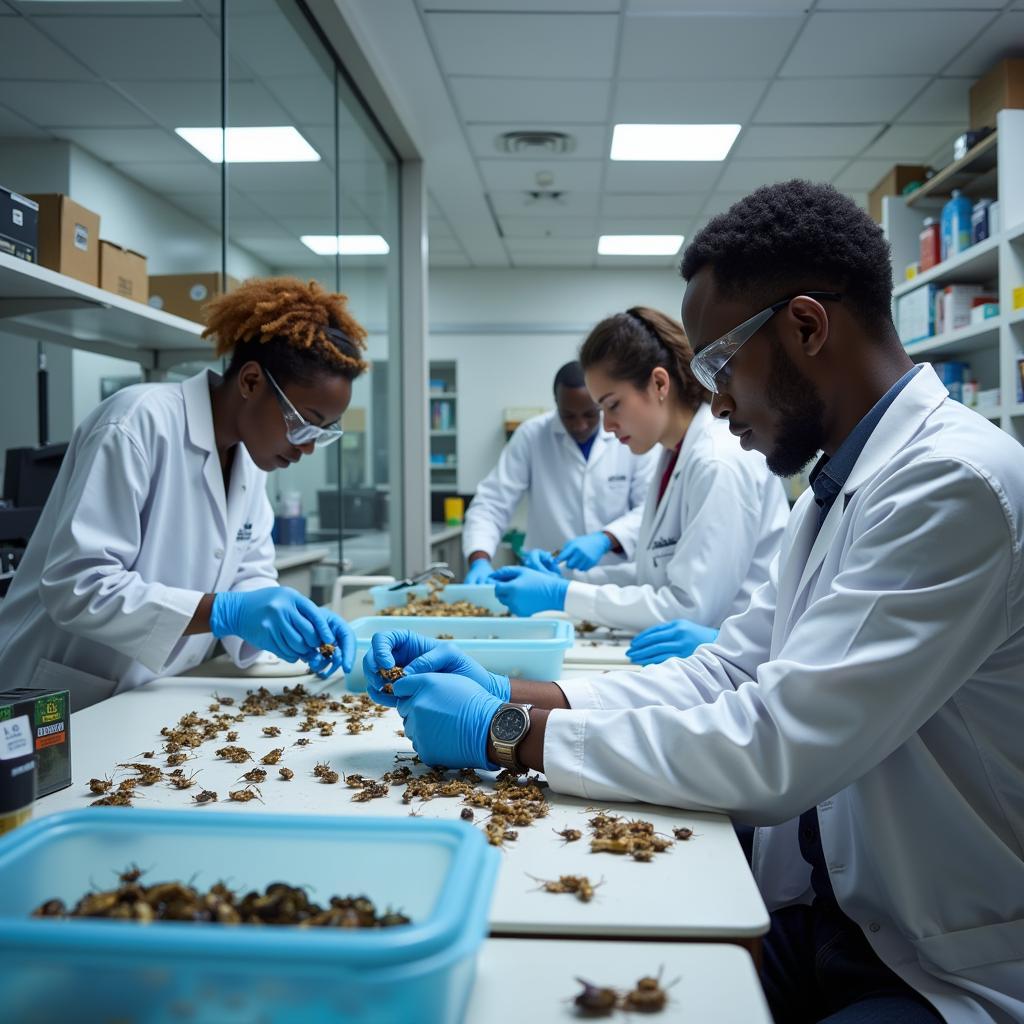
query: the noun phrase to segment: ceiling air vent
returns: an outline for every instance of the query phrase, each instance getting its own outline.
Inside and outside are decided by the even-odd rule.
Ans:
[[[576,141],[571,135],[562,132],[541,130],[525,130],[504,133],[496,137],[496,147],[500,152],[518,154],[564,154],[572,152],[576,147]]]

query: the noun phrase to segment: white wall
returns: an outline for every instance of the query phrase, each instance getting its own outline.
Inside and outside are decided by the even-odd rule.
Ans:
[[[554,374],[561,365],[576,357],[577,349],[591,327],[604,317],[636,305],[648,305],[678,318],[684,284],[672,268],[587,270],[549,268],[541,270],[431,270],[429,306],[430,320],[429,358],[433,360],[454,360],[457,364],[457,411],[458,491],[470,494],[498,459],[504,442],[504,408],[514,406],[554,407],[552,388]]]

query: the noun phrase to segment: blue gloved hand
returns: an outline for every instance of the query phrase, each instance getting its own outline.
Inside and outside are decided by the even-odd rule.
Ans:
[[[519,566],[499,569],[494,575],[496,597],[515,615],[526,617],[543,610],[564,610],[565,596],[569,586],[569,581],[549,574]]]
[[[336,638],[323,612],[310,600],[291,588],[279,585],[250,591],[224,591],[215,594],[210,613],[210,631],[215,637],[238,636],[251,645],[267,651],[288,662],[311,659],[321,644],[334,643]]]
[[[594,567],[612,548],[612,542],[608,535],[600,531],[579,536],[564,544],[558,554],[557,559],[558,563],[565,563],[570,569],[584,571]]]
[[[388,706],[397,706],[397,699],[382,690],[384,680],[378,675],[378,670],[402,666],[409,675],[433,672],[451,673],[469,678],[502,701],[507,701],[511,694],[509,677],[489,672],[452,643],[440,641],[405,630],[397,629],[374,634],[370,642],[370,647],[362,662],[367,681],[368,693],[375,702]]]
[[[349,624],[328,608],[321,607],[321,611],[333,636],[331,642],[334,647],[334,654],[329,658],[325,658],[318,650],[312,658],[307,658],[311,671],[323,679],[331,678],[340,668],[346,675],[351,673],[354,663],[356,648],[356,640],[355,635]]]
[[[671,658],[688,658],[700,644],[712,642],[717,638],[719,630],[703,626],[684,619],[679,619],[650,627],[636,636],[626,653],[628,658],[635,664],[644,665],[661,663]]]
[[[482,584],[488,582],[490,576],[494,571],[494,567],[490,559],[484,558],[480,558],[473,562],[470,566],[463,581],[467,584]]]
[[[557,561],[551,553],[540,549],[532,549],[523,553],[521,557],[524,566],[531,569],[560,577],[563,575]]]
[[[401,678],[393,683],[395,694],[399,699],[398,710],[404,721],[404,730],[422,761],[428,765],[443,765],[449,768],[481,768],[496,770],[499,766],[489,762],[485,753],[491,721],[503,701],[482,688],[476,681],[457,675],[437,673],[425,673]]]

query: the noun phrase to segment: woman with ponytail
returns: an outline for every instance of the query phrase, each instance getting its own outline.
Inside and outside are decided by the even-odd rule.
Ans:
[[[265,490],[266,473],[291,464],[342,435],[337,423],[351,400],[352,381],[364,371],[365,331],[348,312],[345,297],[289,277],[250,281],[208,306],[205,336],[214,338],[216,355],[230,358],[224,375],[207,370],[181,383],[145,384],[126,388],[99,405],[75,431],[58,477],[0,612],[0,676],[13,684],[69,689],[73,711],[160,676],[177,674],[205,660],[218,637],[239,666],[245,667],[266,650],[288,662],[304,661],[322,677],[351,667],[356,647],[352,631],[340,618],[293,590],[278,585],[270,533],[274,517]]]
[[[597,568],[563,578],[557,554],[535,561],[536,568],[507,568],[496,573],[497,595],[515,614],[528,615],[543,609],[562,609],[576,618],[640,633],[629,652],[633,661],[648,663],[689,654],[696,645],[714,638],[721,621],[745,608],[753,591],[767,579],[769,566],[778,549],[789,508],[781,484],[769,471],[763,455],[743,449],[741,441],[730,435],[728,422],[713,418],[708,394],[690,370],[692,351],[680,323],[655,309],[635,307],[599,322],[579,351],[588,390],[603,411],[604,426],[636,455],[660,448],[660,462],[652,479],[633,562]]]

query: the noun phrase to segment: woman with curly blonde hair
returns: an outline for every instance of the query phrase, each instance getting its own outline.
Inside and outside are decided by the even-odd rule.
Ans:
[[[76,429],[57,480],[0,612],[0,678],[10,684],[70,689],[73,711],[160,676],[175,675],[205,660],[218,637],[241,668],[267,651],[289,662],[304,661],[320,676],[351,668],[356,646],[350,628],[337,616],[277,582],[271,533],[273,515],[265,490],[266,472],[287,466],[342,436],[338,422],[351,401],[352,381],[365,371],[365,331],[348,311],[346,297],[293,278],[254,279],[208,305],[205,337],[213,338],[216,355],[230,359],[223,376],[208,370],[180,383],[143,384],[124,389],[100,405]]]

